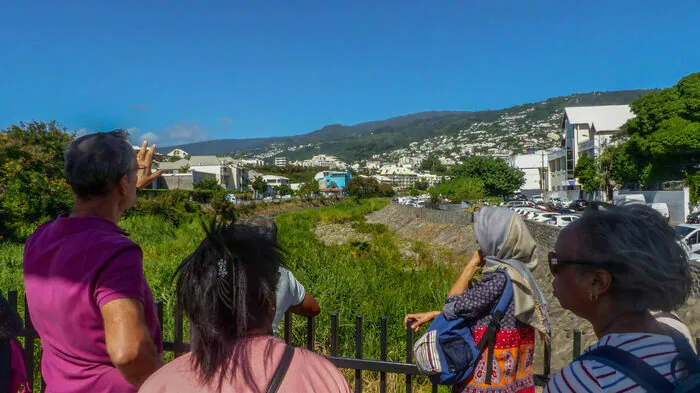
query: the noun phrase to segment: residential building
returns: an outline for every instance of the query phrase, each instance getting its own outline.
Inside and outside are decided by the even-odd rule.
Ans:
[[[189,154],[185,151],[181,149],[177,149],[177,148],[166,154],[166,156],[173,157],[184,158],[188,156]]]
[[[381,168],[382,166],[382,165],[381,161],[375,160],[369,160],[371,161],[367,161],[366,166],[368,169],[373,170],[377,170]]]
[[[393,166],[391,167],[383,168],[380,173],[383,176],[388,178],[392,181],[392,185],[397,189],[410,189],[414,188],[416,183],[418,180],[418,175],[414,172],[406,168],[398,166]]]
[[[252,158],[248,159],[237,159],[236,161],[241,165],[257,166],[261,166],[265,165],[264,160],[263,160],[259,158]]]
[[[318,182],[319,186],[319,190],[322,192],[341,192],[342,190],[352,178],[352,175],[350,173],[342,171],[324,171],[316,173],[314,180]]]
[[[288,164],[287,157],[275,157],[274,162],[275,166],[282,167],[286,166]]]
[[[206,179],[215,178],[214,174],[195,171],[188,171],[190,172],[178,173],[165,173],[158,177],[152,184],[151,188],[162,189],[173,189],[192,190],[194,184]]]
[[[525,195],[533,195],[539,193],[547,189],[547,183],[548,179],[547,170],[547,152],[542,150],[528,154],[522,154],[510,156],[504,159],[509,166],[519,169],[525,173],[525,182],[520,189]]]
[[[272,175],[263,175],[262,177],[265,182],[271,187],[285,185],[290,186],[290,179],[282,176]]]
[[[347,169],[348,165],[334,156],[330,156],[321,154],[323,155],[314,156],[309,160],[305,160],[303,164],[304,166],[317,167],[324,167],[334,169]]]
[[[158,169],[162,169],[167,174],[179,174],[193,171],[212,174],[221,185],[228,190],[239,190],[247,188],[250,177],[248,169],[236,165],[233,159],[229,157],[205,156],[190,156],[189,159],[182,159],[175,162],[164,162],[158,163]]]
[[[419,174],[417,175],[418,179],[419,182],[423,182],[428,184],[429,187],[434,187],[440,184],[442,177],[437,175],[428,173],[423,173],[425,174]]]
[[[422,162],[424,160],[418,157],[406,156],[404,156],[399,159],[399,165],[406,167],[408,166],[412,168],[419,167]]]
[[[572,107],[565,108],[564,117],[561,123],[562,139],[562,148],[548,153],[549,191],[580,190],[580,186],[575,179],[573,173],[579,158],[584,155],[597,159],[605,145],[612,143],[611,139],[627,121],[635,117],[631,110],[629,105],[610,105],[606,106]]]

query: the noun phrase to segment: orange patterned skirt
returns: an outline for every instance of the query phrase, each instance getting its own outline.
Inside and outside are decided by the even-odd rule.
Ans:
[[[528,326],[520,329],[498,331],[496,337],[496,344],[494,349],[492,379],[490,385],[486,385],[487,353],[485,348],[472,374],[463,383],[454,387],[453,393],[480,393],[484,392],[495,393],[534,393],[534,346],[535,332],[534,328]],[[478,344],[487,328],[479,326],[471,330],[474,339]]]

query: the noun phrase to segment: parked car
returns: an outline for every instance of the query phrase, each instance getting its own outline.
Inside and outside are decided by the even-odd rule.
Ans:
[[[613,202],[614,205],[619,205],[640,204],[646,204],[646,200],[643,194],[622,194],[614,197]]]
[[[544,204],[545,202],[544,198],[543,198],[542,194],[537,194],[532,197],[532,201],[536,204]]]
[[[572,201],[567,199],[562,199],[560,202],[561,207],[565,209],[569,209],[571,205]]]
[[[538,213],[534,213],[534,214],[530,219],[535,221],[538,222],[545,223],[549,221],[552,218],[557,215],[556,213],[548,212],[536,212]]]
[[[585,209],[589,204],[589,202],[585,200],[575,200],[571,202],[570,207],[572,209],[576,211],[580,211]]]
[[[559,227],[565,227],[572,222],[579,218],[579,216],[577,215],[567,214],[569,215],[555,215],[550,219],[549,224]]]
[[[660,203],[657,202],[653,203],[648,203],[647,205],[652,208],[658,212],[665,218],[667,222],[670,220],[670,215],[668,207],[666,203]]]
[[[675,231],[679,234],[682,240],[690,249],[690,253],[700,253],[700,224],[682,224],[674,227]]]
[[[689,215],[688,215],[686,219],[686,223],[691,224],[700,224],[700,212],[695,212],[697,213],[692,213]]]

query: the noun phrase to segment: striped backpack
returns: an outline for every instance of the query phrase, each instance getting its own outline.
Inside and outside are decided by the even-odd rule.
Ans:
[[[413,348],[417,366],[422,373],[428,375],[432,383],[444,385],[455,385],[461,383],[471,374],[485,347],[487,347],[487,356],[486,383],[490,385],[492,376],[494,346],[496,341],[496,334],[499,330],[501,319],[513,297],[513,288],[510,278],[507,273],[501,271],[506,277],[506,285],[497,304],[491,312],[492,319],[487,329],[478,344],[474,340],[470,327],[466,320],[462,318],[458,318],[448,321],[442,313],[433,321],[425,334],[415,343]]]

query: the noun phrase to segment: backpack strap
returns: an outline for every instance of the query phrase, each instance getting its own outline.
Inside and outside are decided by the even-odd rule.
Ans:
[[[276,393],[278,390],[287,372],[292,360],[295,351],[292,346],[286,345],[284,353],[280,362],[268,386],[266,393]]]
[[[0,393],[4,393],[8,392],[9,388],[10,381],[11,375],[11,353],[10,340],[4,339],[0,341]]]
[[[669,334],[673,339],[677,350],[679,354],[673,361],[670,369],[675,377],[677,362],[682,360],[690,375],[695,374],[700,374],[700,357],[695,352],[688,342],[686,337],[676,331],[669,328]]]
[[[601,346],[586,353],[578,357],[577,360],[594,360],[611,367],[620,372],[631,379],[646,391],[650,393],[663,393],[673,391],[673,384],[664,377],[650,365],[641,359],[628,352],[618,348],[610,346]]]
[[[502,293],[501,293],[499,301],[492,311],[491,314],[492,317],[487,328],[477,346],[478,351],[482,351],[485,346],[487,347],[487,360],[486,379],[485,383],[490,385],[492,381],[493,361],[494,350],[496,339],[496,334],[500,329],[502,316],[512,300],[513,294],[513,289],[511,279],[505,271],[498,271],[506,277],[506,283]]]

